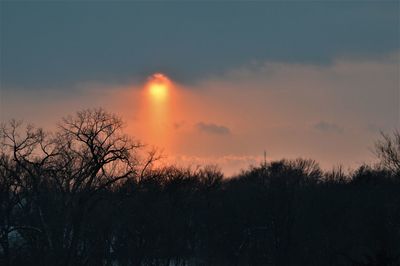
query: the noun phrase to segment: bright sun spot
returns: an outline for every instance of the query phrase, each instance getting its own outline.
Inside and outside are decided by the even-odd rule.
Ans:
[[[165,99],[168,95],[168,92],[171,85],[171,82],[169,78],[165,75],[160,73],[155,73],[157,74],[154,74],[148,79],[147,86],[149,92],[152,97],[153,98],[157,100],[161,100]]]
[[[160,73],[156,73],[149,76],[144,86],[144,90],[145,96],[143,100],[145,101],[145,113],[146,121],[144,125],[146,128],[147,141],[158,147],[166,148],[170,142],[169,132],[168,129],[171,124],[171,109],[173,97],[174,84],[171,79],[164,74]]]

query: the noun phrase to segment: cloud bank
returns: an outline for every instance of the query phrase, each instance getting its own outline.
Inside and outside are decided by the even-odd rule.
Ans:
[[[365,59],[338,58],[331,65],[299,64],[272,62],[243,66],[191,85],[175,83],[176,89],[169,113],[168,123],[163,125],[168,146],[163,147],[167,155],[178,160],[187,161],[181,158],[200,158],[203,163],[215,163],[217,158],[259,158],[266,149],[269,158],[278,159],[283,157],[290,158],[303,157],[316,159],[327,169],[339,163],[349,168],[374,159],[370,149],[379,135],[379,130],[390,131],[399,126],[399,57],[397,53],[383,58]],[[12,117],[24,119],[46,127],[54,124],[62,116],[83,108],[101,106],[122,116],[127,121],[127,131],[137,138],[151,145],[154,141],[149,136],[144,113],[148,107],[143,99],[143,91],[140,84],[128,84],[124,87],[98,83],[76,85],[76,92],[39,91],[5,90],[1,96],[0,120],[6,120]],[[224,171],[231,173],[239,170],[245,164],[231,159],[229,163],[220,162],[224,165]]]
[[[166,4],[161,1],[107,1],[100,3],[96,1],[77,2],[73,1],[61,1],[54,3],[47,1],[0,1],[1,64],[0,73],[3,85],[8,89],[24,87],[29,91],[46,87],[56,90],[70,89],[76,83],[91,80],[110,84],[127,82],[145,77],[155,72],[165,72],[177,80],[193,83],[214,75],[220,75],[226,71],[252,61],[259,63],[274,61],[290,63],[326,65],[331,63],[339,56],[351,56],[357,58],[373,58],[399,49],[399,1],[389,1],[321,1],[229,1],[193,1],[189,3],[170,1]]]

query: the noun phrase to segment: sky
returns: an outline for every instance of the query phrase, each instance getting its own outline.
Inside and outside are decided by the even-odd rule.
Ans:
[[[4,1],[0,2],[0,121],[12,118],[22,119],[50,129],[61,117],[85,108],[102,107],[121,116],[126,122],[127,132],[148,145],[161,148],[169,162],[191,165],[217,163],[228,176],[252,165],[256,165],[263,161],[263,154],[266,149],[268,160],[302,157],[316,159],[325,170],[338,165],[353,167],[375,160],[371,150],[381,131],[389,132],[399,127],[400,70],[400,9],[398,1],[298,1],[191,1],[142,1],[138,2],[122,1]],[[148,93],[149,80],[156,73],[161,73],[168,81],[168,96],[164,99],[156,99]]]

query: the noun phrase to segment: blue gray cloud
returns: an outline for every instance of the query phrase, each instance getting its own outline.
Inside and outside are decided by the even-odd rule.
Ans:
[[[66,89],[80,82],[93,81],[108,83],[125,83],[138,80],[155,71],[165,72],[174,79],[183,82],[193,82],[254,61],[272,61],[320,64],[330,63],[334,58],[342,56],[359,57],[372,57],[390,53],[399,49],[399,30],[398,1],[344,1],[321,2],[309,1],[235,2],[231,3],[225,2],[127,2],[38,2],[0,1],[1,63],[0,73],[2,89],[22,87],[29,88],[47,88]]]
[[[343,128],[338,125],[337,124],[324,121],[320,121],[314,125],[314,128],[322,132],[326,132],[341,133],[343,132]]]

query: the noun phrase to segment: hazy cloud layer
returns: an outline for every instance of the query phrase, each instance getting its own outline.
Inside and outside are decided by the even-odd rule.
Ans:
[[[215,158],[260,158],[266,149],[268,158],[273,159],[303,157],[317,159],[325,169],[338,164],[353,167],[361,163],[375,159],[370,150],[379,135],[379,130],[390,131],[399,126],[399,58],[397,53],[372,60],[339,58],[329,65],[303,64],[292,64],[280,62],[268,62],[232,69],[219,76],[203,80],[193,85],[176,84],[176,98],[172,98],[169,123],[165,124],[165,135],[169,140],[169,144],[164,153],[173,158],[187,162],[181,158],[200,158],[203,163],[221,162]],[[38,91],[6,90],[1,93],[0,119],[5,120],[12,117],[25,119],[47,127],[53,124],[62,116],[83,108],[101,106],[122,116],[127,121],[127,131],[134,136],[151,145],[155,143],[149,136],[146,125],[148,116],[143,115],[149,107],[144,97],[140,84],[123,86],[112,86],[100,83],[76,84],[76,93],[72,94],[67,91],[47,90]],[[249,160],[244,159],[239,162],[232,159],[220,163],[224,171],[232,173],[244,168]]]
[[[212,124],[214,123],[208,123],[200,122],[195,125],[195,127],[201,132],[209,133],[211,134],[224,135],[228,135],[230,134],[230,130],[228,127],[220,125]]]
[[[240,171],[249,169],[250,166],[257,166],[264,161],[264,156],[243,155],[227,154],[222,156],[208,156],[202,157],[198,156],[178,155],[171,156],[167,157],[164,163],[168,164],[170,163],[175,164],[178,166],[188,166],[194,168],[199,166],[210,165],[216,165],[220,167],[224,172],[227,177],[240,173]],[[273,158],[268,158],[266,159],[270,160]]]
[[[314,125],[314,128],[322,132],[326,132],[341,133],[343,132],[343,128],[334,123],[330,123],[325,121],[320,121]]]

